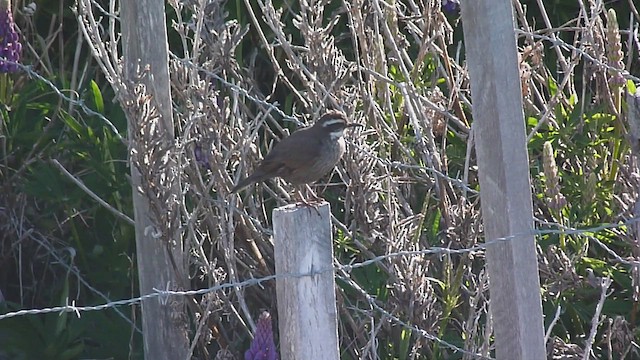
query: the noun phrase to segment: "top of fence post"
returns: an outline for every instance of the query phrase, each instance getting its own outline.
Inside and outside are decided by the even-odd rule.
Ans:
[[[291,205],[275,209],[273,213],[275,263],[277,279],[276,283],[281,356],[282,360],[305,359],[339,360],[336,304],[330,207],[328,203],[324,202],[316,208]],[[311,275],[291,276],[293,274],[313,274]]]

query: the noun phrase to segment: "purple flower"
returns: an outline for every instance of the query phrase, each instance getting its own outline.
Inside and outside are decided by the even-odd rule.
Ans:
[[[19,61],[21,53],[22,47],[21,43],[19,41],[19,36],[16,30],[16,26],[12,16],[11,9],[9,1],[0,0],[0,73],[14,72],[19,68],[15,63]]]
[[[459,8],[460,4],[459,0],[442,0],[442,4],[441,6],[444,11],[449,13],[456,12]]]
[[[269,313],[265,311],[260,315],[254,335],[254,338],[249,349],[245,353],[245,360],[278,360],[278,356],[274,343],[272,330],[271,317]]]

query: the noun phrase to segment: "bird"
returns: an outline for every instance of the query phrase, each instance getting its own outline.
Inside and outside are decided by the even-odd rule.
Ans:
[[[277,143],[256,168],[251,175],[239,181],[230,193],[236,193],[253,184],[276,177],[280,177],[298,188],[298,193],[303,203],[307,203],[302,197],[299,187],[316,181],[332,169],[338,162],[345,151],[345,142],[343,137],[345,129],[362,125],[355,123],[349,123],[345,114],[337,110],[330,110],[325,113],[311,126],[299,130]]]

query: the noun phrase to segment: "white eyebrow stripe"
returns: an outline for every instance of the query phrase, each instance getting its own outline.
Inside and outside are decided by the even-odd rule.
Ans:
[[[345,120],[340,118],[335,118],[337,119],[333,119],[325,121],[322,125],[324,127],[330,126],[336,124],[341,123],[345,124],[346,122]]]

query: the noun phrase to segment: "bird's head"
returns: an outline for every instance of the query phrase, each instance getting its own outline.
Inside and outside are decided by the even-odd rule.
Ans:
[[[326,113],[315,123],[313,127],[322,132],[328,133],[331,138],[335,140],[343,136],[345,128],[351,127],[362,126],[362,125],[354,123],[349,123],[347,120],[346,115],[342,112],[334,110],[331,110]]]

